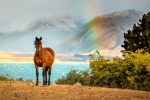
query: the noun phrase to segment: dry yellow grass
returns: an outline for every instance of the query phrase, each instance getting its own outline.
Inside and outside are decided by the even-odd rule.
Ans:
[[[5,81],[0,81],[0,100],[150,100],[150,92],[140,91],[131,90],[125,89],[104,88],[98,87],[80,86],[61,85],[54,85],[54,84],[50,86],[42,86],[42,84],[39,84],[39,86],[33,86],[35,85],[31,82],[12,82],[11,85],[6,83]]]

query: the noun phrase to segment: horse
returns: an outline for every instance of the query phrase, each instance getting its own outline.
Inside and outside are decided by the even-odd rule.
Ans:
[[[47,47],[43,48],[42,45],[42,37],[38,38],[36,36],[34,43],[36,50],[34,56],[34,63],[36,71],[36,84],[37,86],[39,82],[38,75],[39,77],[38,67],[42,67],[43,69],[42,76],[43,74],[43,85],[47,85],[47,82],[49,86],[50,84],[50,78],[52,67],[54,60],[55,55],[54,51],[50,48]],[[47,71],[48,73],[48,83],[47,80]]]

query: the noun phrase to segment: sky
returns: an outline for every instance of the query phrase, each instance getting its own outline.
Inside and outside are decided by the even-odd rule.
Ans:
[[[125,10],[133,9],[146,13],[150,11],[150,0],[0,0],[0,45],[1,43],[0,52],[8,51],[6,52],[34,52],[34,48],[33,44],[30,43],[33,42],[35,36],[39,36],[43,33],[40,32],[51,32],[60,34],[58,35],[53,35],[54,37],[58,37],[55,42],[57,43],[53,44],[50,40],[44,41],[49,43],[54,47],[55,44],[60,44],[62,36],[63,37],[65,41],[65,35],[70,34],[66,32],[68,32],[73,33],[80,28],[85,24],[90,21],[94,18],[102,15]],[[42,27],[48,27],[44,24],[45,25],[42,24],[46,22],[47,24],[51,24],[52,27],[46,31],[42,30],[35,30],[33,29],[38,28],[40,27],[36,25],[34,25],[39,23],[43,25]],[[33,33],[39,33],[35,35],[31,35],[29,39],[25,39],[30,41],[28,41],[23,43],[23,42],[19,44],[19,41],[24,40],[27,36],[25,35]],[[113,52],[108,49],[104,50],[100,51],[111,55],[115,55],[113,51]],[[65,24],[63,25],[59,25],[62,21],[61,19],[65,20]],[[15,43],[18,43],[18,46],[20,45],[24,45],[24,47],[18,47],[17,48]],[[118,50],[119,47],[118,47],[114,50]],[[49,20],[52,23],[48,23]],[[31,32],[31,28],[34,31]],[[47,35],[45,33],[45,39]],[[6,38],[2,38],[3,35]],[[63,30],[61,29],[63,26]],[[21,35],[23,32],[23,36]],[[116,56],[118,53],[117,51]],[[27,48],[32,48],[30,49]]]
[[[0,16],[1,14],[0,21],[0,32],[4,33],[8,33],[14,31],[23,26],[23,25],[28,23],[39,18],[45,17],[56,16],[63,16],[65,15],[72,16],[83,19],[83,20],[88,21],[97,16],[118,11],[130,9],[135,9],[141,11],[145,13],[150,11],[150,6],[149,8],[150,2],[149,0],[37,0],[0,0]]]

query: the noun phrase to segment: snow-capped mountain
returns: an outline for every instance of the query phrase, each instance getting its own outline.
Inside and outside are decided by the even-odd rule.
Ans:
[[[19,32],[23,32],[34,31],[38,29],[47,29],[52,28],[50,29],[56,28],[64,30],[73,30],[78,28],[79,25],[80,27],[80,23],[76,20],[70,16],[61,16],[63,17],[58,16],[58,17],[42,18],[35,20],[27,24],[22,26],[22,27],[17,30]]]
[[[121,48],[117,46],[119,46],[122,44],[123,40],[123,33],[128,31],[127,30],[131,28],[132,28],[133,24],[136,24],[141,17],[143,13],[140,12],[135,10],[125,10],[127,11],[117,12],[113,13],[95,17],[95,18],[87,23],[85,23],[79,19],[68,16],[58,17],[42,18],[35,20],[23,25],[23,27],[17,29],[17,30],[6,35],[3,34],[5,33],[0,33],[0,40],[1,50],[6,51],[27,52],[33,52],[35,51],[34,44],[34,40],[36,36],[40,37],[41,35],[43,38],[43,47],[50,47],[54,49],[55,53],[62,54],[67,54],[71,55],[76,54],[81,54],[88,53],[94,50],[106,50],[108,51],[113,50],[117,50],[114,48]],[[121,49],[117,49],[118,51]],[[82,58],[80,57],[78,56],[78,58]]]
[[[0,33],[0,40],[1,50],[12,51],[23,52],[27,52],[34,51],[34,47],[33,42],[36,36],[40,37],[41,35],[43,38],[43,46],[45,46],[53,48],[57,52],[61,51],[55,48],[60,45],[63,41],[73,36],[75,32],[79,30],[79,29],[82,25],[82,21],[78,20],[77,19],[70,16],[63,16],[59,17],[53,17],[47,18],[43,17],[39,19],[35,20],[21,26],[23,27],[16,29],[17,30],[6,34],[4,33]]]
[[[83,26],[76,34],[76,35],[69,40],[70,41],[65,41],[64,45],[65,44],[66,44],[65,46],[66,50],[71,51],[77,52],[80,53],[90,52],[93,50],[97,49],[101,50],[106,49],[113,49],[118,46],[122,44],[123,42],[123,33],[126,32],[127,32],[127,30],[132,28],[134,24],[136,24],[142,16],[143,13],[140,12],[135,10],[126,10],[128,11],[117,12],[101,16],[98,16],[92,20],[88,23]]]

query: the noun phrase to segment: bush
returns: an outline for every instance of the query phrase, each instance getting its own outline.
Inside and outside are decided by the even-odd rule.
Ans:
[[[80,82],[81,76],[76,70],[73,70],[69,72],[66,77],[62,77],[61,79],[57,79],[59,80],[55,82],[58,84],[67,84],[72,85],[76,83],[76,82]]]
[[[0,75],[0,81],[6,81],[13,80],[12,77],[11,79],[7,73],[4,77],[4,75]]]
[[[131,52],[130,53],[130,54],[127,53],[124,58],[126,63],[127,63],[127,66],[125,66],[129,69],[126,70],[127,77],[127,80],[130,82],[129,87],[129,88],[134,89],[143,90],[150,91],[150,54],[146,52],[145,52],[142,50],[137,50],[135,53]]]
[[[124,59],[123,59],[117,57],[113,58],[113,60],[104,59],[103,57],[94,60],[90,62],[90,66],[92,77],[92,85],[97,86],[111,87],[120,88],[128,88],[132,89],[141,90],[150,91],[150,54],[145,52],[142,50],[138,50],[134,53],[132,52],[124,53]]]
[[[126,81],[125,78],[126,80],[126,75],[124,71],[125,69],[125,65],[124,61],[120,58],[117,57],[113,58],[113,60],[112,61],[107,59],[104,59],[103,57],[97,60],[92,61],[90,64],[90,66],[92,77],[93,80],[91,81],[93,82],[92,85],[96,86],[111,87],[117,87],[122,88],[122,85],[128,83],[127,79]],[[125,85],[124,86],[125,88]]]
[[[94,58],[94,56],[93,55],[89,55],[93,58],[90,61],[90,71],[84,71],[78,72],[74,70],[73,70],[67,74],[67,76],[60,79],[55,82],[58,84],[68,84],[72,85],[76,83],[77,82],[81,83],[82,85],[97,86],[107,87],[118,88],[127,88],[131,89],[140,90],[150,91],[150,54],[145,52],[142,51],[144,50],[137,50],[135,53],[131,52],[126,53],[125,51],[124,54],[124,59],[122,59],[118,57],[114,57],[112,60],[106,59],[100,55],[99,55],[98,51],[96,51],[99,56],[98,58]]]
[[[15,80],[20,81],[24,81],[22,77],[18,78]]]
[[[62,77],[62,78],[57,80],[56,83],[57,84],[65,84],[72,85],[78,82],[79,83],[81,83],[83,85],[89,85],[90,83],[91,76],[90,78],[88,71],[80,71],[80,72],[76,70],[71,70],[67,75],[66,77]]]
[[[1,75],[0,78],[1,81],[5,81],[9,79],[5,76]]]

